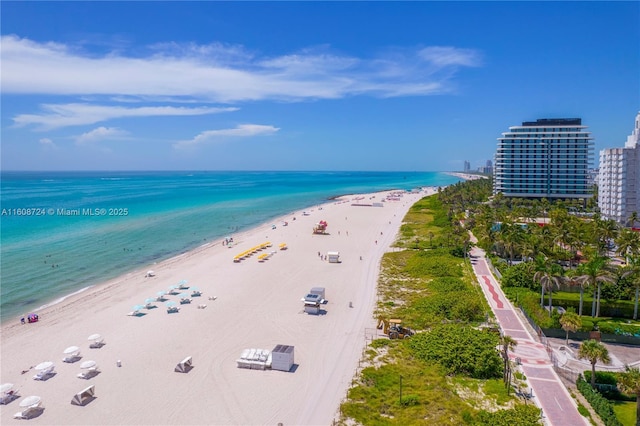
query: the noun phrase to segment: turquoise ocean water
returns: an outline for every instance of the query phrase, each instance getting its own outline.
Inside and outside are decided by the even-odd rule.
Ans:
[[[2,172],[0,207],[0,320],[5,321],[134,269],[166,259],[201,245],[250,228],[282,215],[318,204],[340,195],[394,189],[410,189],[427,186],[444,186],[460,181],[457,177],[434,172],[103,172]]]

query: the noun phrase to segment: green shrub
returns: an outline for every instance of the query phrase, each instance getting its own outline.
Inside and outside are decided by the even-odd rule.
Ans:
[[[414,335],[409,341],[409,345],[416,357],[425,361],[435,362],[441,365],[448,374],[463,374],[471,377],[485,379],[502,377],[503,363],[497,352],[498,336],[494,333],[482,331],[456,324],[445,324],[433,328],[430,332]]]
[[[534,275],[530,269],[528,264],[523,262],[509,267],[502,273],[501,286],[504,287],[515,287],[528,288],[536,290],[540,287],[533,280]]]
[[[432,280],[427,284],[428,288],[439,292],[462,291],[471,289],[471,286],[466,283],[461,279],[457,277],[452,277],[448,276],[446,277],[437,277]]]
[[[585,381],[581,374],[576,383],[578,389],[600,417],[606,426],[623,426],[618,420],[613,410],[612,404],[596,390],[591,388],[590,384]]]
[[[481,426],[479,425],[504,426],[540,426],[540,410],[532,404],[533,405],[518,405],[512,409],[508,410],[499,410],[495,412],[491,412],[481,411],[478,415],[475,421],[470,424]]]

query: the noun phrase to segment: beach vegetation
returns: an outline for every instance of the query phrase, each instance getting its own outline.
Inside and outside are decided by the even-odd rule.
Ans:
[[[461,425],[501,424],[538,425],[539,411],[531,406],[525,407],[524,403],[506,389],[502,380],[504,364],[498,349],[499,335],[479,328],[490,316],[490,309],[476,281],[470,266],[464,259],[469,246],[468,233],[460,224],[465,209],[471,202],[479,202],[490,194],[490,185],[484,180],[466,182],[484,189],[475,193],[463,185],[456,185],[464,195],[449,198],[448,187],[435,196],[424,198],[413,206],[405,218],[396,247],[405,249],[386,253],[382,260],[378,288],[378,300],[375,317],[402,318],[403,324],[417,331],[415,335],[402,340],[374,339],[368,347],[364,366],[354,379],[353,384],[340,408],[339,424],[409,425],[416,424]]]

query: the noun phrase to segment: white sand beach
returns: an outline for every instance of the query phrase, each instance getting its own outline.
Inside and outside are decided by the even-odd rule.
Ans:
[[[20,325],[19,318],[1,328],[1,383],[13,383],[22,397],[0,408],[0,424],[17,424],[12,415],[21,410],[19,402],[29,395],[41,396],[45,410],[28,424],[55,425],[318,425],[330,425],[353,378],[367,338],[376,334],[373,316],[380,259],[395,239],[403,218],[409,207],[428,192],[405,194],[394,201],[385,201],[381,207],[351,205],[380,202],[389,192],[347,196],[307,210],[308,215],[296,212],[236,236],[231,247],[216,242],[161,263],[151,265],[76,295],[41,311],[39,323]],[[236,362],[244,348],[272,349],[278,344],[295,346],[295,363],[291,371],[238,369]],[[154,309],[142,309],[143,317],[126,316],[132,308],[182,280],[204,292],[174,314],[168,314],[163,302]],[[325,315],[305,315],[301,298],[316,285],[326,289]],[[234,264],[233,256],[269,240],[275,253],[262,263],[254,256]],[[32,380],[37,363],[54,361],[57,374],[46,381]],[[83,407],[70,404],[74,395],[89,385],[95,385],[95,399]],[[82,361],[95,360],[101,373],[88,380],[77,378]],[[64,349],[72,345],[80,346],[82,359],[74,363],[62,363]],[[188,355],[193,358],[193,369],[187,373],[174,372],[175,365]],[[100,333],[107,343],[99,349],[89,349],[88,335]],[[328,263],[317,255],[339,250],[342,263]],[[322,219],[328,222],[327,235],[312,235],[313,225]],[[149,268],[155,271],[155,277],[144,277]],[[288,250],[279,250],[279,243],[287,243]],[[167,296],[169,300],[179,301],[179,296]]]

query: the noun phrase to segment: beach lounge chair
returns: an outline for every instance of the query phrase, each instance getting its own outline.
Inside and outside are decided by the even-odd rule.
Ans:
[[[8,404],[19,397],[18,392],[16,391],[10,391],[12,392],[2,393],[0,396],[0,404],[4,405]]]
[[[188,298],[183,298],[180,300],[180,304],[190,304],[192,301],[192,299]]]
[[[167,313],[178,313],[180,309],[180,307],[176,306],[171,306],[167,308]]]
[[[51,367],[38,371],[33,377],[34,380],[46,381],[49,378],[55,374],[54,368],[56,368],[52,365]]]
[[[17,413],[14,415],[14,419],[22,419],[27,420],[38,416],[42,412],[44,408],[38,405],[34,406],[31,406],[26,408],[22,411]]]
[[[70,404],[76,405],[83,406],[95,399],[95,387],[96,386],[92,385],[75,394],[72,399]]]
[[[77,354],[73,354],[65,356],[62,360],[63,362],[68,363],[72,363],[76,362],[82,358],[78,352]]]
[[[103,339],[98,339],[100,340],[96,340],[91,343],[90,343],[89,347],[93,349],[100,348],[106,344]]]
[[[101,372],[96,365],[93,367],[89,368],[77,374],[77,377],[83,379],[87,380],[94,377],[100,373]]]
[[[191,297],[198,297],[202,296],[202,292],[201,291],[197,289],[193,289],[191,293]]]
[[[179,363],[178,363],[174,369],[175,372],[187,373],[193,368],[192,361],[192,357],[188,356]]]

